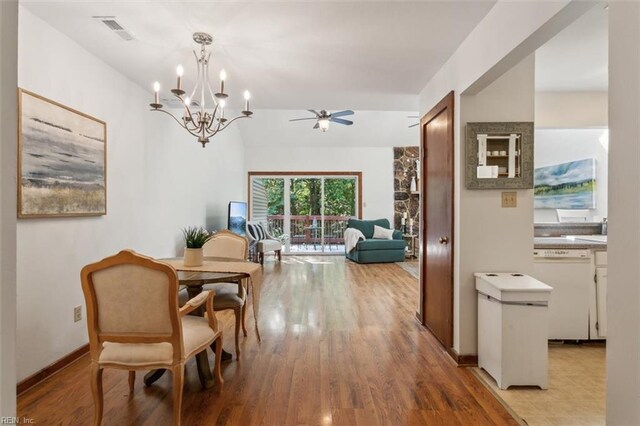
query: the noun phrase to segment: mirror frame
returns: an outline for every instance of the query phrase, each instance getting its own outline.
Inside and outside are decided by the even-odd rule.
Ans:
[[[534,145],[534,122],[471,122],[466,124],[466,189],[532,189],[534,169],[533,159]],[[491,178],[477,178],[478,154],[479,148],[477,138],[477,134],[504,134],[506,133],[516,133],[521,134],[520,159],[520,176],[512,178],[505,177]]]

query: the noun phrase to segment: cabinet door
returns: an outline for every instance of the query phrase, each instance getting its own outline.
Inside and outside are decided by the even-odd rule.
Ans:
[[[598,336],[602,338],[606,337],[607,325],[607,268],[596,268],[596,298],[597,310],[598,332]]]

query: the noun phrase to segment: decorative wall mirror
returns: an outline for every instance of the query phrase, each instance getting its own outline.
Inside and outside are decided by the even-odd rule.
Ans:
[[[466,136],[466,185],[468,189],[533,189],[533,122],[487,122],[485,123],[467,123]]]

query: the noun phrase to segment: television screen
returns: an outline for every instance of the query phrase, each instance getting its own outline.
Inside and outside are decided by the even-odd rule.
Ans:
[[[247,211],[247,203],[242,202],[230,201],[228,209],[228,230],[244,237],[246,233]]]

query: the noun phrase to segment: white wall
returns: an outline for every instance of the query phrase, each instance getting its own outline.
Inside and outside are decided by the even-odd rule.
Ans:
[[[589,211],[593,221],[600,221],[603,217],[607,217],[608,149],[608,130],[604,129],[535,129],[535,147],[534,160],[536,168],[589,158],[596,158],[596,208]],[[534,222],[557,222],[556,209],[534,209]]]
[[[608,330],[607,343],[607,425],[640,425],[640,213],[640,99],[640,2],[609,2],[609,129],[610,133],[609,170],[609,218],[608,257],[609,261],[608,276],[607,307]]]
[[[517,208],[501,208],[501,190],[468,190],[462,186],[458,205],[460,214],[459,251],[459,271],[454,308],[454,346],[463,354],[476,353],[477,343],[477,307],[474,272],[508,272],[515,271],[528,274],[532,271],[533,229],[533,190],[517,190]],[[467,122],[518,121],[533,121],[534,113],[535,56],[531,55],[476,95],[462,95],[459,110],[463,133]],[[458,179],[465,182],[465,158],[460,158]]]
[[[515,2],[500,0],[470,34],[451,57],[420,93],[419,100],[420,115],[426,113],[452,89],[455,93],[455,105],[461,106],[461,94],[473,95],[481,91],[506,72],[535,52],[535,50],[592,7],[594,3],[561,1],[555,2],[535,2],[531,1]],[[454,348],[459,354],[476,354],[475,330],[470,315],[466,313],[466,309],[475,309],[475,300],[471,308],[466,307],[470,300],[461,301],[462,294],[470,295],[468,273],[470,269],[462,264],[461,251],[461,231],[464,216],[477,214],[472,211],[463,212],[461,198],[470,195],[479,197],[479,191],[463,192],[464,180],[460,179],[464,152],[461,136],[462,125],[460,112],[457,106],[454,116],[454,175],[459,177],[454,183]],[[522,208],[513,209],[513,215],[523,214],[520,220],[522,229],[515,229],[510,227],[502,232],[514,232],[519,235],[532,232],[533,212],[532,203],[528,211]],[[512,96],[504,105],[498,105],[500,111],[511,106],[518,112],[518,97]],[[498,245],[485,247],[481,250],[510,250],[510,246]],[[521,258],[512,267],[531,261],[530,253],[525,259],[524,251]],[[479,265],[473,260],[473,254],[469,253],[464,260],[471,266]],[[519,204],[522,198],[526,206],[531,196],[527,195],[518,199]],[[512,223],[517,228],[518,219],[514,217]],[[501,113],[497,113],[491,120],[498,119]],[[494,203],[494,210],[499,209],[499,204]],[[525,106],[529,108],[527,98]],[[522,252],[518,248],[514,253]]]
[[[535,109],[536,128],[568,128],[573,129],[606,128],[608,124],[608,95],[607,91],[571,92],[536,92]]]
[[[0,207],[0,417],[16,415],[16,374],[15,370],[16,320],[16,164],[16,148],[17,104],[16,100],[17,70],[18,5],[16,0],[0,1],[0,198],[1,202]]]
[[[290,123],[290,119],[302,117],[313,117],[309,112],[296,110],[258,110],[249,125],[243,127],[241,131],[247,151],[245,168],[249,171],[363,171],[363,219],[388,218],[393,224],[394,193],[393,146],[419,146],[419,127],[408,128],[409,125],[418,122],[417,118],[412,119],[407,116],[417,116],[416,111],[355,111],[355,115],[343,117],[354,122],[353,126],[347,126],[331,123],[328,131],[324,133],[313,129],[314,120]]]
[[[204,149],[169,118],[147,110],[152,96],[25,9],[20,8],[19,86],[106,121],[108,127],[107,156],[107,216],[96,217],[45,219],[23,219],[18,222],[18,343],[18,380],[23,379],[69,353],[87,342],[86,321],[73,323],[73,306],[84,305],[79,278],[82,266],[128,247],[155,257],[175,256],[180,246],[180,228],[190,225],[206,225],[211,228],[225,226],[226,206],[229,199],[245,199],[244,148],[237,129],[233,128],[215,137]]]
[[[263,146],[323,147],[331,147],[336,148],[336,156],[339,156],[339,150],[344,147],[386,147],[419,145],[419,127],[408,128],[409,125],[417,123],[419,118],[408,118],[408,116],[417,116],[417,111],[368,111],[356,110],[354,115],[342,117],[354,123],[350,126],[331,123],[328,131],[324,133],[318,130],[314,130],[315,120],[292,122],[288,120],[299,118],[313,118],[313,114],[304,110],[257,110],[248,125],[242,126],[241,131],[246,147]]]
[[[528,56],[594,5],[594,2],[572,2],[567,0],[543,2],[535,1],[519,1],[499,0],[481,22],[474,29],[444,65],[422,90],[419,96],[419,111],[424,114],[453,89],[458,95],[463,91],[469,89],[478,92],[523,59]]]
[[[394,198],[393,149],[389,147],[354,147],[332,148],[310,147],[306,148],[278,147],[252,147],[248,152],[246,158],[246,166],[248,171],[362,171],[363,189],[363,219],[387,218],[393,223]]]

